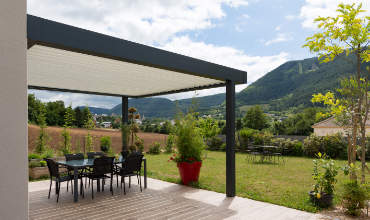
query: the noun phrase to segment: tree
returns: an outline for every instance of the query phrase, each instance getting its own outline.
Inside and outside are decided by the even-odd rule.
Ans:
[[[31,123],[38,124],[39,126],[38,120],[38,116],[39,118],[40,114],[43,114],[44,119],[45,117],[46,111],[45,106],[40,100],[36,99],[35,95],[33,94],[29,94],[28,97],[28,121]]]
[[[128,118],[130,121],[130,125],[131,141],[131,145],[130,147],[132,151],[134,147],[135,148],[136,148],[134,144],[136,137],[136,133],[139,132],[139,128],[137,124],[136,123],[136,119],[140,119],[140,114],[136,113],[137,111],[137,109],[133,107],[130,107],[128,110]]]
[[[83,114],[82,113],[80,108],[78,107],[77,107],[74,109],[75,121],[74,125],[79,128],[82,128],[84,124]]]
[[[336,117],[340,124],[350,129],[348,152],[348,165],[353,166],[356,161],[356,155],[357,141],[360,130],[361,140],[362,182],[365,182],[365,171],[366,163],[365,159],[366,141],[366,135],[365,126],[369,111],[368,92],[369,88],[368,79],[370,72],[369,66],[367,64],[367,73],[364,73],[361,68],[361,64],[370,62],[370,51],[367,46],[369,45],[370,16],[361,17],[361,13],[366,12],[362,9],[362,4],[339,4],[337,11],[339,14],[335,17],[319,17],[314,21],[319,23],[318,27],[322,31],[306,39],[307,43],[303,46],[309,48],[311,52],[319,53],[320,62],[329,62],[345,52],[346,56],[350,54],[354,54],[356,58],[353,64],[356,70],[356,74],[348,79],[342,80],[341,84],[342,88],[339,91],[343,97],[337,99],[332,92],[325,95],[319,94],[313,97],[313,102],[323,102],[330,106],[332,114]],[[353,168],[350,177],[353,180],[358,180],[354,169]]]
[[[93,120],[93,118],[87,106],[83,110],[84,124],[84,128],[88,129],[86,130],[88,131],[86,136],[85,137],[85,152],[89,152],[93,151],[92,147],[93,143],[93,137],[91,136],[90,129],[91,131],[94,127],[95,129],[95,124]]]
[[[268,122],[267,117],[264,113],[261,107],[262,106],[257,105],[255,106],[254,106],[249,109],[248,110],[244,118],[243,117],[244,123],[244,125],[249,128],[257,130],[261,130],[268,127]]]
[[[73,110],[71,106],[70,106],[66,108],[64,118],[64,126],[69,128],[73,126],[74,125],[75,117],[75,112]]]
[[[74,119],[74,112],[71,106],[70,106],[65,109],[64,120],[64,124],[62,134],[61,134],[63,139],[62,143],[62,147],[61,151],[62,151],[64,155],[67,154],[71,153],[72,151],[71,146],[72,148],[71,137],[70,133],[68,129],[73,125]]]
[[[46,131],[46,120],[45,115],[46,111],[45,107],[41,102],[41,105],[39,105],[39,110],[38,108],[39,113],[36,120],[38,125],[40,126],[40,132],[36,143],[35,152],[39,154],[43,154],[48,148],[47,142],[48,142],[50,138]]]
[[[64,124],[65,107],[63,101],[56,101],[54,102],[48,102],[46,105],[46,119],[47,125],[51,126],[55,126],[55,125],[59,126],[63,126]]]

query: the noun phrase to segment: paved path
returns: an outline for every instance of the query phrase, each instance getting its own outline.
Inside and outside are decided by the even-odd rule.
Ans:
[[[30,219],[137,219],[242,219],[246,219],[301,220],[320,219],[319,215],[280,206],[239,197],[228,198],[223,194],[211,191],[197,189],[153,179],[148,178],[148,189],[140,192],[139,187],[133,184],[125,196],[120,188],[114,188],[114,196],[112,196],[108,189],[104,192],[95,193],[95,199],[91,200],[91,188],[85,189],[85,199],[80,199],[78,203],[73,203],[73,197],[71,192],[66,192],[66,183],[62,183],[61,195],[59,203],[57,204],[53,188],[51,200],[47,199],[49,181],[42,181],[29,183],[29,199]]]

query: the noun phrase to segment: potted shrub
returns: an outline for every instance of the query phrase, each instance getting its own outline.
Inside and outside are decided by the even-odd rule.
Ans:
[[[334,185],[337,181],[336,176],[338,173],[338,168],[335,164],[333,160],[328,159],[326,155],[319,152],[317,155],[318,159],[313,160],[314,165],[313,174],[313,178],[316,182],[313,190],[309,192],[310,197],[310,201],[316,205],[322,208],[328,207],[332,205],[333,196],[334,192]]]
[[[177,151],[177,153],[169,159],[177,163],[182,183],[187,186],[191,182],[197,182],[199,177],[200,170],[202,163],[201,155],[205,147],[204,140],[199,129],[196,125],[196,120],[193,114],[188,114],[186,116],[176,120],[175,127],[175,140]]]
[[[102,138],[101,136],[100,143],[100,147],[102,152],[107,153],[111,152],[111,137],[109,136],[103,136]]]

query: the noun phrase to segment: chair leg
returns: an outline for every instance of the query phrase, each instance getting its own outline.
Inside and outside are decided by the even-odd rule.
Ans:
[[[85,176],[85,188],[86,190],[87,182],[87,178]]]
[[[93,184],[93,180],[91,180],[92,181],[91,185],[92,191],[92,199],[94,199],[94,193]],[[89,180],[89,185],[90,183],[90,179]]]
[[[124,196],[126,194],[125,187],[125,178],[123,176],[123,180],[124,190]]]
[[[118,189],[118,174],[116,174],[116,183]]]
[[[110,190],[113,196],[113,175],[111,175],[110,188]]]
[[[68,190],[69,184],[69,182],[71,181],[67,181],[67,193],[69,189]],[[71,187],[72,187],[72,186],[71,185]]]
[[[50,180],[50,184],[48,196],[48,199],[50,199],[50,196],[52,184],[52,177]]]
[[[105,179],[103,178],[101,182],[102,192],[104,192]]]
[[[129,176],[129,189],[131,186],[131,176]]]
[[[142,193],[142,182],[140,172],[138,176],[140,181],[139,180],[140,190]]]
[[[123,180],[123,176],[121,176],[121,190],[122,188]]]
[[[60,190],[60,183],[58,180],[58,184],[57,197],[57,204],[59,200]]]

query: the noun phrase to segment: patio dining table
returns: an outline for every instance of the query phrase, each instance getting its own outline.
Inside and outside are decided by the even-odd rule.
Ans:
[[[75,160],[65,161],[67,160],[56,161],[57,164],[67,167],[74,171],[73,173],[74,181],[74,192],[73,190],[74,198],[74,202],[78,202],[78,180],[79,172],[77,171],[90,167],[92,167],[94,163],[94,159],[85,159],[81,160]],[[144,166],[144,188],[147,188],[147,168],[146,159],[144,156],[143,160]],[[120,158],[114,160],[114,164],[118,164],[126,162],[125,161],[122,157],[118,157]],[[100,181],[97,181],[97,189],[99,192],[100,188]]]

